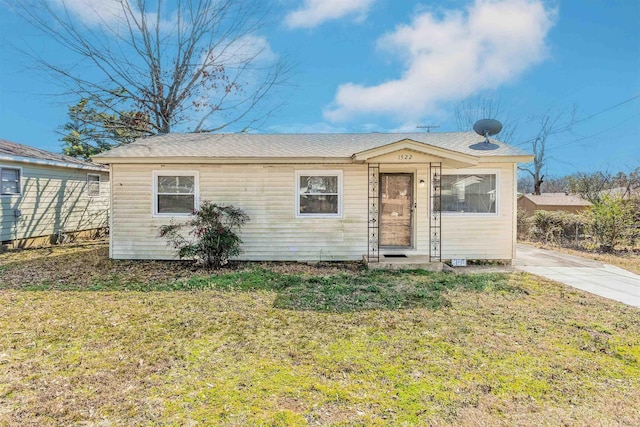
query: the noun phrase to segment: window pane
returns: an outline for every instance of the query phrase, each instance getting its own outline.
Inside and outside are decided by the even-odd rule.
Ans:
[[[300,193],[329,193],[338,194],[338,176],[300,176]]]
[[[100,195],[100,191],[99,182],[89,182],[88,189],[88,194],[91,196],[98,196]]]
[[[489,213],[496,213],[496,175],[492,174],[471,174],[469,175],[443,175],[441,180],[442,190],[442,212]]]
[[[88,192],[89,196],[99,196],[100,194],[100,189],[99,185],[100,181],[100,176],[98,175],[89,175],[87,176],[88,186]]]
[[[158,213],[192,213],[194,209],[194,195],[158,195]]]
[[[1,190],[2,194],[20,194],[20,171],[17,169],[11,169],[3,168],[1,171],[0,181],[1,179]]]
[[[195,182],[194,176],[158,176],[158,193],[188,194],[194,194]]]
[[[300,195],[300,214],[338,214],[338,195]]]

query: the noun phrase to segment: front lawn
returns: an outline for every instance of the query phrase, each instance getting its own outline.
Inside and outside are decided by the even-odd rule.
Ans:
[[[362,271],[354,264],[319,266],[283,264],[242,265],[222,274],[210,274],[181,263],[109,261],[103,247],[0,255],[0,425],[42,426],[73,425],[117,426],[140,425],[293,426],[314,425],[640,425],[640,310],[521,273],[473,275],[432,274],[418,271],[399,273]]]

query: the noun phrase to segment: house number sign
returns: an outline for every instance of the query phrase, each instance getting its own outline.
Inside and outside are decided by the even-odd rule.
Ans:
[[[411,155],[413,154],[399,154],[398,157],[399,160],[411,160],[413,156]]]

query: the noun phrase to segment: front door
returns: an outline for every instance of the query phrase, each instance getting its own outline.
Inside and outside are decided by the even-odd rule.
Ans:
[[[380,175],[380,238],[379,242],[380,246],[389,247],[406,248],[411,247],[412,243],[413,185],[413,175],[400,173],[384,173]]]

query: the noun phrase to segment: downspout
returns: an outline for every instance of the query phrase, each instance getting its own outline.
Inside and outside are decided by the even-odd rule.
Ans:
[[[113,171],[113,165],[109,163],[109,206],[108,213],[109,235],[109,258],[113,259],[113,215],[114,186],[113,181],[114,174]]]
[[[517,234],[517,175],[518,171],[517,167],[517,163],[513,163],[513,168],[512,203],[512,263],[516,256]]]

